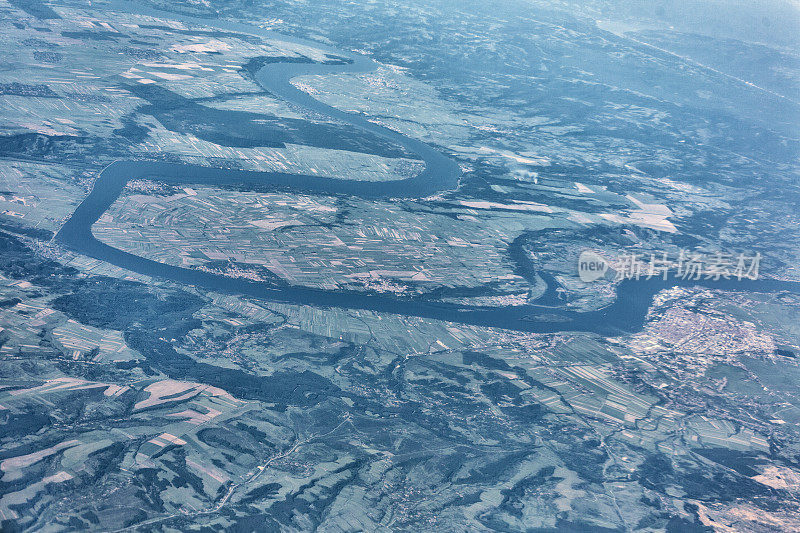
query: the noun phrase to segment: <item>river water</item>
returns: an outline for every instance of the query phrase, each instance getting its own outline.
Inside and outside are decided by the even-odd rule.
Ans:
[[[120,250],[99,241],[91,232],[92,226],[120,195],[129,180],[152,179],[175,185],[244,186],[273,185],[303,193],[355,196],[368,199],[401,197],[416,198],[455,188],[460,177],[460,169],[456,162],[424,143],[368,121],[365,117],[328,106],[292,85],[290,80],[296,76],[371,71],[377,64],[364,56],[235,22],[201,19],[161,12],[137,4],[115,1],[109,4],[113,10],[154,16],[307,45],[348,60],[349,64],[275,63],[266,65],[255,74],[256,80],[265,90],[286,101],[353,126],[403,147],[426,163],[424,171],[412,178],[385,182],[368,182],[290,174],[241,171],[153,161],[116,161],[100,173],[92,190],[55,236],[59,243],[80,253],[138,273],[224,293],[237,294],[291,304],[364,310],[531,332],[584,331],[608,335],[640,330],[655,292],[675,285],[688,286],[698,285],[729,290],[774,292],[781,291],[798,292],[798,283],[765,280],[744,280],[740,281],[630,280],[620,283],[615,303],[597,311],[578,312],[548,305],[489,307],[450,304],[358,291],[333,291],[297,286],[281,287],[164,264]]]

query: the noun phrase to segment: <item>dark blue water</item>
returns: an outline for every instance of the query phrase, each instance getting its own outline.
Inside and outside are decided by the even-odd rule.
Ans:
[[[679,280],[631,280],[620,283],[616,301],[606,308],[592,312],[575,312],[552,306],[553,302],[539,302],[549,304],[508,307],[483,307],[458,305],[354,291],[332,291],[301,287],[280,287],[159,263],[104,244],[92,236],[91,227],[119,196],[129,180],[152,179],[167,183],[220,186],[274,186],[304,193],[355,196],[368,199],[399,197],[422,197],[457,187],[461,171],[455,162],[426,144],[370,122],[361,116],[330,107],[294,87],[289,80],[299,75],[370,71],[376,65],[367,58],[240,24],[224,21],[196,21],[190,17],[162,13],[137,5],[114,1],[115,9],[205,24],[222,29],[246,32],[310,45],[351,60],[352,64],[334,65],[286,63],[268,64],[256,74],[257,81],[267,91],[287,101],[353,126],[403,147],[425,162],[425,171],[412,178],[388,182],[368,182],[303,175],[253,172],[202,167],[193,165],[143,161],[117,161],[102,171],[91,192],[56,235],[57,242],[80,253],[138,273],[220,292],[243,295],[291,304],[364,310],[531,332],[586,331],[609,335],[641,329],[654,294],[662,289],[677,285],[685,286],[700,285],[729,290],[758,291],[799,291],[796,283],[760,280],[694,282]]]

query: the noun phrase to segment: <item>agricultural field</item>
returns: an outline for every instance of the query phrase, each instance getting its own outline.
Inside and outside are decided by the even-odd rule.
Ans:
[[[800,262],[798,164],[798,11],[787,3],[675,2],[660,9],[614,1],[379,2],[0,0],[0,377],[0,531],[533,531],[742,532],[800,531]]]

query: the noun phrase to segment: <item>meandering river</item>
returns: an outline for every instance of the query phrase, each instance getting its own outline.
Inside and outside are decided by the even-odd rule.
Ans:
[[[109,3],[112,10],[149,15],[306,45],[351,61],[347,64],[275,63],[265,65],[254,77],[266,91],[291,103],[355,127],[403,147],[426,163],[424,171],[410,179],[382,182],[368,182],[290,174],[240,171],[152,161],[118,161],[105,168],[98,177],[92,190],[55,236],[59,243],[80,253],[141,274],[225,293],[231,293],[292,304],[362,310],[531,332],[586,331],[609,335],[641,329],[655,292],[676,285],[702,285],[729,290],[798,292],[798,284],[765,280],[721,281],[647,280],[621,282],[615,303],[597,311],[578,312],[558,307],[538,305],[487,307],[450,304],[369,292],[314,289],[300,286],[279,287],[156,262],[107,245],[94,237],[91,227],[120,195],[128,181],[148,178],[168,183],[218,186],[245,185],[275,185],[303,193],[352,195],[363,198],[423,197],[456,187],[461,176],[458,164],[429,145],[368,121],[365,117],[328,106],[292,85],[291,79],[302,75],[367,72],[375,68],[377,64],[364,56],[234,22],[202,19],[162,12],[139,5],[117,1]]]

